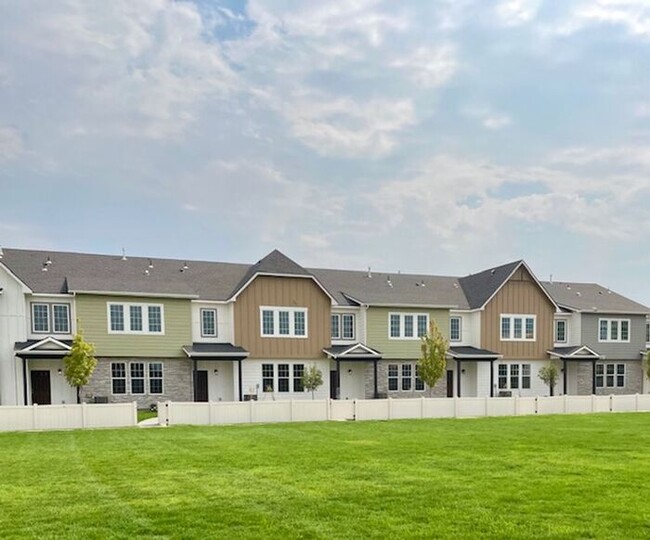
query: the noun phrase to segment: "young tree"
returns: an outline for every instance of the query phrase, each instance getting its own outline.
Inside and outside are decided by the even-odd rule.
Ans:
[[[314,393],[323,383],[323,376],[321,371],[314,363],[306,368],[301,379],[304,389],[311,391],[312,395],[312,401],[314,398]]]
[[[419,378],[429,386],[430,391],[445,373],[446,369],[447,354],[449,346],[447,341],[442,334],[434,321],[432,321],[429,326],[428,333],[421,338],[421,356],[418,362]]]
[[[80,330],[74,337],[72,346],[70,352],[63,358],[64,364],[64,375],[66,379],[71,386],[76,387],[77,399],[77,403],[80,403],[80,388],[88,383],[97,365],[97,359],[94,357],[95,351],[94,345],[85,341],[83,335],[83,331]]]
[[[554,388],[557,382],[559,376],[559,372],[557,367],[553,362],[548,365],[543,367],[539,371],[539,377],[543,382],[549,386],[550,396],[554,396]]]

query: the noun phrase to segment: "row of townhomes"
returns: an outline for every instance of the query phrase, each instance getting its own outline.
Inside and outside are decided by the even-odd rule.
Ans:
[[[363,399],[392,397],[548,395],[549,389],[538,377],[540,368],[554,362],[561,372],[555,394],[610,394],[647,392],[649,388],[644,373],[644,354],[650,344],[649,308],[594,283],[540,282],[523,260],[461,277],[304,268],[276,250],[253,265],[9,249],[0,250],[0,404],[7,405],[75,403],[76,393],[62,375],[63,360],[78,329],[96,348],[98,365],[89,384],[81,390],[84,402],[136,401],[143,408],[159,401],[227,401],[257,399],[312,399],[302,386],[302,375],[307,366],[316,365],[323,373],[324,383],[316,393],[316,398]],[[417,377],[421,340],[431,321],[435,321],[450,343],[446,375],[431,389]]]

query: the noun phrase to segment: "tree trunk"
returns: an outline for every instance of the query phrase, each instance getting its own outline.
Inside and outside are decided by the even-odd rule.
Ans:
[[[550,386],[550,396],[553,397],[554,395],[554,384],[552,383],[548,386]]]
[[[77,404],[79,404],[81,403],[80,398],[80,388],[78,385],[76,388]]]

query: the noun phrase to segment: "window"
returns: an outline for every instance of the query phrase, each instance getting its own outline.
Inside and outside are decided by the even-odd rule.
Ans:
[[[560,319],[555,321],[555,342],[560,343],[567,343],[567,321],[564,319]]]
[[[402,391],[410,391],[412,387],[412,366],[409,364],[402,364]]]
[[[217,326],[216,322],[217,318],[217,314],[216,309],[201,309],[200,313],[201,315],[201,337],[217,337]]]
[[[331,337],[334,339],[353,340],[355,339],[355,314],[332,314],[332,333]]]
[[[149,364],[149,380],[150,394],[163,394],[163,364],[159,362],[153,362]]]
[[[389,316],[389,338],[394,339],[418,339],[422,336],[426,335],[429,321],[429,314],[390,313]]]
[[[599,319],[599,342],[630,342],[630,319]]]
[[[390,364],[388,367],[388,391],[397,391],[399,388],[399,374],[398,365],[394,364]]]
[[[307,308],[299,308],[285,307],[279,308],[261,307],[261,333],[262,337],[307,337]]]
[[[305,368],[304,364],[295,364],[283,363],[277,365],[277,380],[276,377],[275,364],[262,364],[262,387],[264,392],[272,392],[276,391],[280,393],[300,392],[304,392],[304,388],[302,378],[304,374]]]
[[[274,392],[274,364],[262,364],[262,384],[264,392]]]
[[[288,364],[278,364],[278,392],[289,392],[289,375],[290,373]]]
[[[134,362],[130,364],[130,370],[131,392],[133,394],[145,394],[144,363],[138,362]]]
[[[352,314],[343,314],[342,317],[343,339],[349,340],[353,340],[355,337],[355,316]]]
[[[334,315],[331,315],[331,338],[334,339],[340,339],[340,315],[336,314],[332,314]]]
[[[163,362],[150,362],[148,365],[143,362],[132,362],[129,364],[128,377],[127,379],[127,364],[124,362],[113,362],[111,365],[111,378],[112,394],[117,395],[123,395],[127,394],[127,388],[130,389],[130,394],[135,395],[142,395],[146,394],[146,377],[148,376],[150,394],[163,394]]]
[[[531,389],[531,364],[498,364],[498,388],[504,390]]]
[[[69,304],[31,303],[32,317],[32,333],[48,333],[52,330],[52,333],[66,334],[70,334],[70,308]]]
[[[450,341],[461,341],[461,317],[450,317]]]
[[[515,315],[501,314],[501,341],[534,341],[536,330],[536,315]]]
[[[130,317],[130,327],[132,331],[136,331],[141,332],[143,329],[143,323],[142,306],[138,305],[129,305]]]
[[[625,364],[616,364],[612,363],[604,364],[596,364],[596,387],[601,388],[621,388],[625,386]]]
[[[144,334],[164,334],[163,313],[163,306],[156,304],[128,303],[108,303],[108,327],[109,333]]]
[[[112,391],[113,394],[126,394],[126,363],[111,363],[111,369]]]
[[[420,391],[425,391],[425,383],[419,378],[419,366],[414,363],[404,363],[400,365],[396,364],[388,364],[388,391],[392,392],[401,391],[403,392]]]
[[[303,392],[304,388],[302,378],[304,374],[304,364],[293,364],[293,392]]]

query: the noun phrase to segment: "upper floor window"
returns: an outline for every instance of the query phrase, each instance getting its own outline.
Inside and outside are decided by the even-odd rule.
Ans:
[[[461,317],[450,317],[450,341],[461,341],[462,337]]]
[[[567,343],[567,319],[559,319],[555,321],[555,343]]]
[[[536,334],[536,315],[519,315],[501,314],[501,341],[534,341]]]
[[[599,319],[599,342],[630,342],[630,319]]]
[[[394,313],[389,313],[389,339],[418,339],[426,334],[429,322],[429,314]]]
[[[164,334],[163,306],[156,304],[126,303],[108,303],[108,329],[109,333],[152,334]]]
[[[71,332],[70,323],[70,304],[35,303],[31,303],[32,317],[32,333],[49,333],[68,334]]]
[[[354,340],[355,338],[355,314],[332,314],[331,319],[331,339]]]
[[[260,309],[261,315],[260,319],[261,325],[261,335],[264,337],[292,337],[307,338],[307,308],[279,307],[266,307],[262,306]]]
[[[201,327],[201,336],[206,337],[217,337],[217,313],[216,309],[200,309]]]

